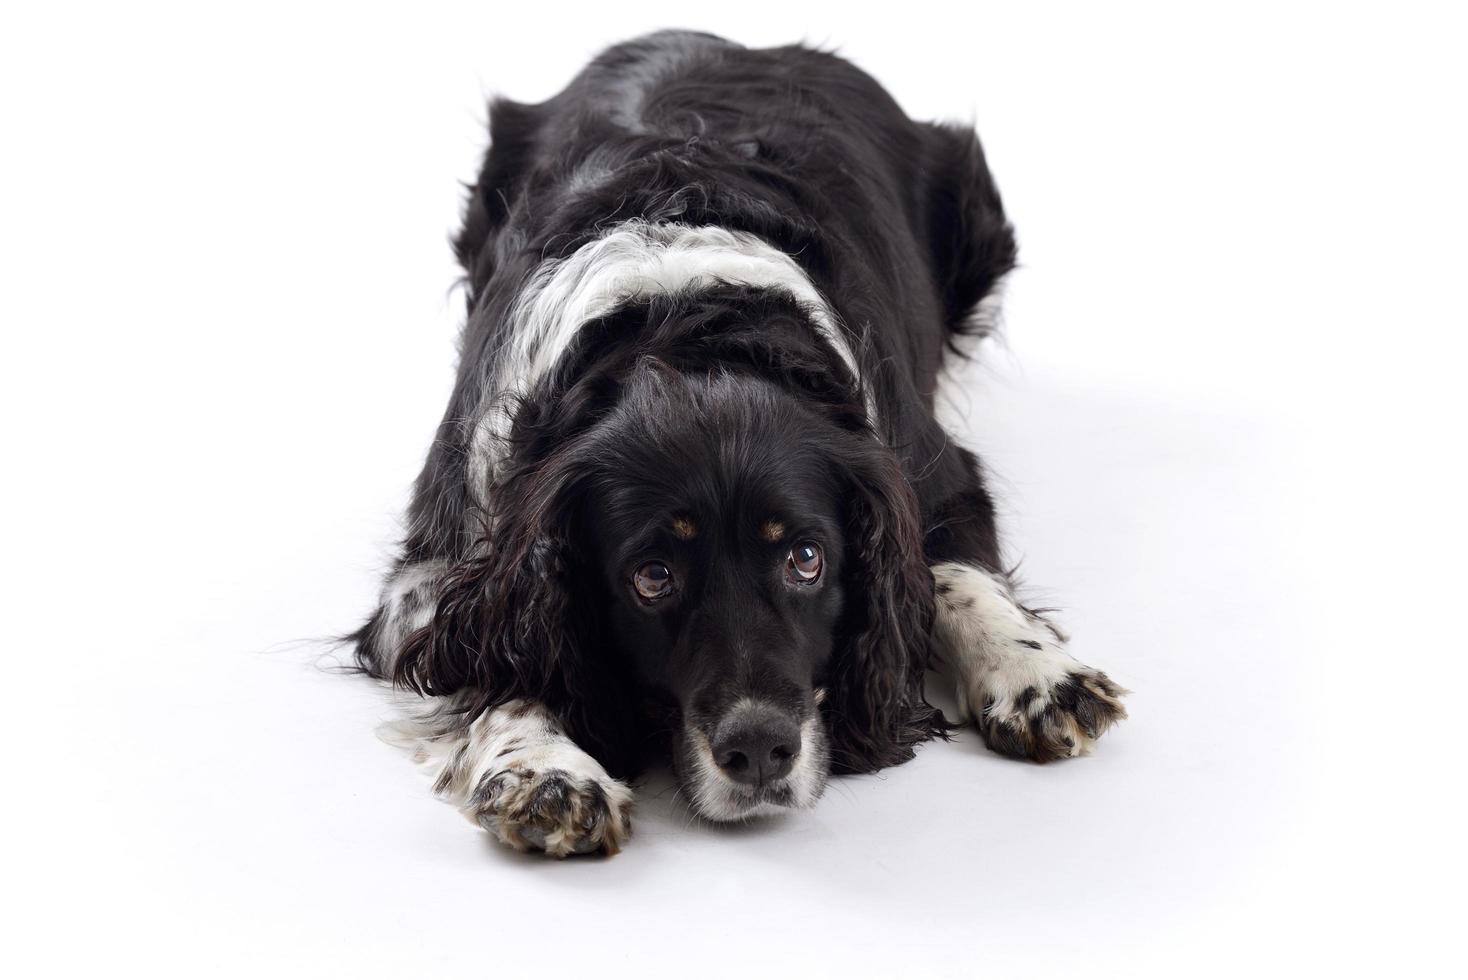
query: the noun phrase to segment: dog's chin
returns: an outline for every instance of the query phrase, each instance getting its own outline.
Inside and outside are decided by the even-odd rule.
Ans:
[[[830,772],[826,733],[817,715],[802,724],[802,751],[788,777],[758,789],[736,782],[722,773],[715,764],[706,735],[696,729],[686,729],[679,740],[676,771],[683,792],[695,813],[709,821],[723,823],[743,822],[813,807],[823,793]]]
[[[784,781],[756,792],[746,792],[743,787],[728,784],[727,779],[717,782],[685,787],[698,815],[713,822],[742,822],[775,815],[797,808],[792,788]],[[813,805],[812,801],[805,806]]]

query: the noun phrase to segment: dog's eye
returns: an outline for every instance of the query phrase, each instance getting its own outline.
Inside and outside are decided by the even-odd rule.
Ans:
[[[633,582],[635,589],[642,598],[652,600],[663,598],[672,591],[673,579],[671,570],[662,562],[648,562],[640,567],[634,575]]]
[[[805,542],[796,545],[787,556],[786,569],[787,578],[798,584],[809,584],[815,582],[820,576],[823,566],[823,556],[819,546],[810,542]]]

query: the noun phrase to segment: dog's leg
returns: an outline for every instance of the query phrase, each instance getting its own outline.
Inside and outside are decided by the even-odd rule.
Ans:
[[[1096,739],[1115,722],[1127,716],[1120,699],[1126,692],[1100,671],[1076,662],[1065,649],[1065,638],[1052,624],[1017,602],[1008,578],[973,565],[949,561],[933,565],[937,602],[934,632],[936,651],[956,682],[960,708],[976,722],[987,745],[998,753],[1042,762],[1089,753]]]
[[[415,761],[430,772],[434,790],[469,819],[518,851],[538,850],[555,857],[595,852],[615,854],[630,835],[631,789],[610,776],[595,759],[576,745],[542,705],[528,701],[513,701],[467,720],[461,704],[452,699],[431,699],[425,711],[384,727],[382,737],[410,751]]]
[[[539,850],[556,857],[592,852],[616,854],[629,836],[632,792],[572,741],[543,705],[521,700],[471,716],[465,711],[470,693],[458,698],[429,698],[403,720],[383,727],[384,738],[407,749],[430,774],[434,790],[474,822],[519,851]],[[375,676],[390,676],[409,635],[431,623],[448,566],[446,561],[422,561],[402,564],[387,578],[378,610],[357,636],[359,662]]]

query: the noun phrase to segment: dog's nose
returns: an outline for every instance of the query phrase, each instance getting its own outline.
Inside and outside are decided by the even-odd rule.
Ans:
[[[788,775],[801,748],[800,728],[794,720],[772,709],[743,710],[720,725],[712,747],[715,760],[725,774],[736,781],[755,788],[766,786]]]

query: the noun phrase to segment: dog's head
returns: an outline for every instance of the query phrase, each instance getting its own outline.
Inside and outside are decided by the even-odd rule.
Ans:
[[[903,761],[934,729],[934,715],[920,694],[932,608],[932,580],[923,561],[916,502],[894,455],[866,431],[748,372],[684,373],[655,362],[641,364],[623,379],[592,422],[510,476],[499,490],[488,554],[461,587],[487,599],[456,638],[482,652],[470,680],[496,697],[534,696],[550,702],[574,729],[577,740],[613,754],[634,729],[629,716],[640,702],[657,705],[672,739],[674,768],[693,807],[708,819],[731,820],[816,801],[830,771],[868,771]],[[431,681],[435,654],[431,646],[417,666]],[[451,624],[438,647],[457,642]]]
[[[641,681],[675,704],[674,764],[684,789],[698,812],[715,819],[735,819],[768,807],[809,805],[820,795],[829,766],[829,738],[820,714],[846,610],[847,565],[862,560],[847,550],[848,479],[840,461],[850,437],[833,442],[823,426],[765,383],[727,375],[696,382],[662,373],[635,382],[605,427],[604,456],[587,498],[590,556],[597,567],[612,634]]]

